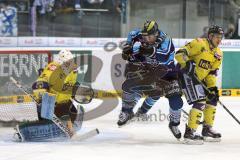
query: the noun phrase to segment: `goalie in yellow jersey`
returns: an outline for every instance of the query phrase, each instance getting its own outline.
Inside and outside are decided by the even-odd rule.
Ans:
[[[45,141],[55,139],[68,138],[72,138],[75,133],[75,131],[80,129],[83,119],[84,112],[83,108],[78,104],[89,103],[92,99],[93,95],[93,91],[90,87],[81,85],[77,81],[77,67],[74,62],[74,58],[71,52],[65,49],[60,51],[55,60],[46,66],[32,87],[33,91],[33,97],[37,104],[38,114],[39,121],[29,122],[23,123],[16,126],[17,134],[19,140],[24,141]],[[76,127],[73,127],[73,124],[76,124]]]
[[[43,93],[47,92],[53,94],[56,98],[56,102],[55,113],[57,117],[60,117],[70,110],[69,109],[70,106],[73,111],[74,109],[73,113],[76,112],[74,107],[72,107],[72,101],[71,101],[73,86],[76,84],[77,80],[77,76],[76,65],[74,62],[74,58],[72,54],[69,50],[63,49],[57,55],[55,60],[47,65],[42,72],[35,83],[34,83],[32,87],[34,96],[36,101],[37,100],[40,104],[41,102]],[[71,114],[70,113],[71,121],[73,122],[75,118],[75,116]]]
[[[216,84],[217,74],[222,61],[222,51],[218,47],[223,37],[224,33],[222,28],[216,25],[209,27],[208,34],[208,38],[196,39],[193,40],[177,51],[175,57],[183,71],[181,75],[182,88],[186,98],[189,104],[193,104],[192,109],[190,110],[188,122],[184,136],[185,141],[186,143],[203,144],[203,140],[210,141],[220,141],[221,135],[212,129],[213,126],[217,103],[219,99],[218,89]],[[202,136],[195,133],[200,123],[202,115],[204,120],[203,123]],[[208,92],[204,89],[203,84],[208,88]]]

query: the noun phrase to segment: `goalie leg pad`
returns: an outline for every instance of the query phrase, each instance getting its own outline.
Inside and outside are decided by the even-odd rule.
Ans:
[[[30,122],[21,124],[16,126],[17,133],[20,137],[21,141],[37,142],[40,141],[55,141],[65,139],[68,137],[58,126],[51,121],[47,120],[42,120],[44,121],[34,122]]]

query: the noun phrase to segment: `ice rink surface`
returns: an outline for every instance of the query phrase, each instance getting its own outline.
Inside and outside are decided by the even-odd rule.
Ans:
[[[116,124],[121,104],[113,111],[105,115],[93,120],[84,122],[83,131],[94,128],[99,128],[100,134],[93,138],[80,142],[64,142],[18,143],[12,141],[12,136],[14,132],[12,128],[0,128],[0,160],[87,160],[91,159],[96,160],[143,160],[141,159],[151,160],[155,159],[162,160],[217,160],[240,160],[240,127],[221,106],[218,106],[217,111],[215,125],[216,130],[222,133],[222,141],[219,143],[206,143],[203,145],[185,145],[175,139],[171,134],[168,128],[168,121],[165,119],[163,114],[168,115],[168,102],[165,98],[161,98],[150,112],[154,117],[151,122],[145,123],[141,122],[132,123],[122,128],[118,128]],[[224,104],[240,119],[240,98],[228,97],[220,98]],[[95,100],[90,104],[86,105],[86,111],[98,106],[101,100]],[[186,119],[183,115],[181,123],[181,131],[184,132]],[[188,111],[190,108],[184,101],[184,109]]]

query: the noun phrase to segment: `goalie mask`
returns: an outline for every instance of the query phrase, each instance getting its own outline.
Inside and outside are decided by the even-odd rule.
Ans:
[[[57,56],[56,61],[57,62],[61,65],[61,67],[66,75],[67,75],[72,71],[74,70],[75,66],[73,54],[68,50],[64,49],[60,51]]]

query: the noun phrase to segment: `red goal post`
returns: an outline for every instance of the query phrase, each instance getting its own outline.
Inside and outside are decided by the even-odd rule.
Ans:
[[[13,121],[36,120],[37,118],[36,106],[29,97],[26,95],[12,83],[9,78],[13,77],[22,84],[23,87],[30,93],[32,93],[31,87],[33,82],[37,79],[39,69],[44,68],[48,63],[52,61],[52,55],[50,51],[40,50],[1,50],[0,53],[0,121],[6,122]]]

